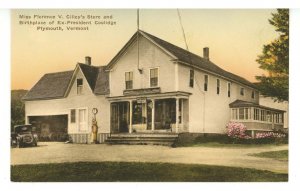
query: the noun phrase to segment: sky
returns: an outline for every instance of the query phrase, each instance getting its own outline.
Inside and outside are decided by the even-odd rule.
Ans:
[[[117,53],[137,30],[137,9],[76,9],[72,10],[68,9],[62,10],[55,9],[33,10],[27,9],[25,10],[12,10],[11,37],[11,89],[29,89],[46,73],[58,72],[62,71],[73,70],[78,62],[84,62],[84,56],[92,56],[92,65],[98,66],[107,64]],[[255,82],[255,76],[265,73],[259,66],[256,61],[257,55],[261,54],[263,45],[268,43],[278,36],[273,27],[268,22],[274,9],[179,9],[187,42],[190,51],[201,56],[203,55],[203,47],[209,47],[210,51],[210,60],[222,68],[243,77],[252,82]],[[140,29],[156,36],[180,47],[185,48],[185,44],[178,14],[176,9],[140,9],[139,20]],[[92,19],[92,21],[103,21],[103,16],[109,16],[109,21],[115,22],[115,25],[90,25],[88,31],[68,31],[65,27],[63,31],[43,31],[37,30],[36,25],[21,25],[18,21],[37,21],[41,22],[62,21],[90,21],[86,16],[91,15],[102,18]],[[30,19],[20,19],[20,15],[30,16]],[[55,16],[55,19],[39,18],[44,16]],[[58,18],[59,14],[63,19]],[[67,19],[68,16],[74,19]],[[34,20],[34,15],[38,15]],[[81,19],[83,15],[86,19]]]

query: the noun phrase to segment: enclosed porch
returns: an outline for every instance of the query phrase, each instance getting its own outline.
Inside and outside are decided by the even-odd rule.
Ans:
[[[242,101],[240,100],[236,100],[229,105],[231,110],[231,121],[234,121],[243,123],[247,128],[247,130],[258,131],[274,131],[283,130],[284,122],[284,111],[259,105],[251,102]]]
[[[115,98],[110,98],[111,104],[111,132],[114,133],[172,133],[187,132],[188,130],[189,115],[188,114],[189,110],[188,95],[175,93],[174,94],[162,95],[149,95],[141,97],[142,96]]]

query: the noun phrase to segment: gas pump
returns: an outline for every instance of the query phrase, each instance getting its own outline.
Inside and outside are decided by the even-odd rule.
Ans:
[[[94,115],[94,116],[92,120],[92,137],[93,143],[96,143],[94,144],[98,143],[97,139],[98,127],[96,117],[97,112],[98,114],[98,109],[96,108],[94,108],[93,107],[92,112]]]

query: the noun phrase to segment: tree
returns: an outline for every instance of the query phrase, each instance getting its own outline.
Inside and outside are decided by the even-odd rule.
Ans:
[[[289,9],[277,9],[277,13],[272,13],[272,17],[268,22],[275,27],[275,31],[279,33],[279,37],[274,40],[270,43],[263,46],[263,54],[259,55],[257,61],[261,69],[268,71],[268,75],[255,76],[258,81],[258,87],[262,94],[270,97],[274,97],[276,101],[288,101],[289,93],[289,31]]]
[[[27,93],[27,90],[12,90],[11,93],[11,131],[13,131],[13,127],[16,125],[20,125],[25,123],[25,109],[24,102],[21,100],[23,96]]]

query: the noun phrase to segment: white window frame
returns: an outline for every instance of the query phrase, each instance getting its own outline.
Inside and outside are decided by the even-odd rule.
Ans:
[[[150,88],[161,87],[160,86],[160,72],[159,67],[152,67],[154,68],[149,68],[149,86]],[[151,85],[151,70],[153,69],[157,69],[158,70],[157,75],[157,86],[153,86],[153,87]]]
[[[76,87],[77,95],[82,95],[83,93],[83,78],[76,78]],[[78,85],[78,80],[82,80],[82,85]],[[80,88],[80,93],[79,91]]]
[[[134,85],[133,87],[134,83],[133,85],[134,79],[134,75],[133,71],[125,71],[124,75],[125,73],[125,90],[130,90],[134,89]],[[126,73],[132,73],[132,88],[131,89],[127,89],[126,84]]]

